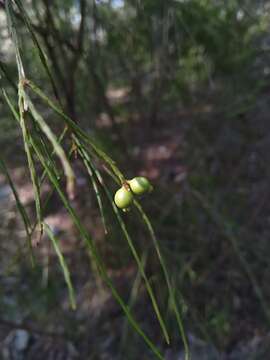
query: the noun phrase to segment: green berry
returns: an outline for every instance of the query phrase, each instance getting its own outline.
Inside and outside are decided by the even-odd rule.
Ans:
[[[152,190],[152,186],[147,178],[143,177],[136,177],[134,178],[128,182],[131,189],[133,193],[138,194],[136,195],[141,195]]]
[[[115,203],[119,208],[124,209],[128,208],[131,204],[133,200],[133,196],[131,191],[122,186],[115,194],[114,199]]]

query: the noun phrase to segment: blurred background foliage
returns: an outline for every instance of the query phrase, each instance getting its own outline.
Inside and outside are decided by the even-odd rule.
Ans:
[[[187,331],[223,352],[229,353],[238,342],[269,333],[270,312],[269,223],[269,166],[270,134],[269,111],[270,37],[269,30],[270,2],[261,0],[79,0],[27,0],[24,4],[32,26],[45,52],[58,90],[53,89],[24,23],[19,9],[15,7],[17,28],[27,76],[41,87],[46,94],[61,101],[66,112],[84,129],[95,136],[96,142],[114,158],[130,179],[135,174],[147,175],[154,184],[155,192],[143,201],[157,233],[182,310]],[[112,359],[149,359],[147,351],[134,335],[125,336],[125,319],[115,322],[113,310],[92,323],[91,316],[98,311],[85,295],[87,286],[99,294],[97,303],[104,304],[104,291],[94,287],[96,274],[89,275],[83,250],[76,242],[78,235],[68,224],[57,198],[53,198],[46,213],[59,233],[64,235],[63,243],[67,248],[66,255],[74,270],[74,282],[80,305],[75,315],[67,310],[67,300],[63,282],[52,255],[44,243],[38,251],[40,267],[33,271],[27,261],[18,256],[24,237],[13,207],[2,206],[1,257],[6,258],[1,267],[0,294],[0,315],[4,325],[13,321],[37,328],[56,329],[55,319],[60,317],[65,334],[79,348],[80,358],[103,359],[103,352],[109,352]],[[94,193],[84,198],[84,172],[74,158],[77,179],[83,187],[76,207],[94,235],[108,267],[145,328],[163,346],[147,306],[140,279],[110,209],[105,205],[105,217],[109,219],[108,235],[104,235]],[[27,200],[28,181],[20,131],[15,125],[4,101],[0,96],[0,144],[2,153],[25,201],[29,213],[33,216],[33,199]],[[145,230],[136,217],[126,214],[126,221],[137,245],[145,259],[146,268],[175,337],[172,347],[178,350],[175,323],[164,289],[159,265],[151,255],[151,245]],[[16,67],[14,51],[7,29],[4,1],[0,1],[0,60],[1,82],[12,98],[16,99]],[[43,107],[36,98],[37,105],[56,132],[62,129],[51,110]],[[104,344],[114,326],[117,330],[107,348]],[[5,199],[5,180],[1,177],[0,198]],[[97,327],[94,341],[88,333],[90,326]],[[95,352],[90,345],[99,339]],[[268,359],[266,354],[258,359]]]

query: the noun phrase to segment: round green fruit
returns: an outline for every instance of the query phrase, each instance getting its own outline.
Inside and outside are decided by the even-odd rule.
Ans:
[[[118,208],[124,209],[128,208],[131,204],[133,200],[133,196],[131,191],[122,186],[115,194],[114,199],[115,203]]]
[[[144,177],[136,177],[134,178],[128,182],[131,189],[134,194],[141,195],[147,192],[150,192],[153,188],[148,179]]]

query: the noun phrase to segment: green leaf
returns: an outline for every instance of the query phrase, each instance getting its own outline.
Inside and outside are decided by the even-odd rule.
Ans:
[[[103,187],[106,194],[111,203],[112,207],[125,238],[136,262],[140,273],[145,282],[146,288],[152,303],[153,307],[167,343],[170,343],[169,335],[164,321],[161,314],[157,301],[152,288],[146,275],[142,262],[136,249],[132,239],[128,231],[120,213],[118,209],[114,203],[113,198],[108,188],[102,179],[100,174],[96,167],[92,167],[99,180],[102,187]],[[86,151],[82,150],[84,156],[86,160],[89,158]],[[94,166],[93,162],[91,165],[89,162],[89,166],[93,166]]]
[[[50,239],[52,243],[57,256],[63,273],[64,278],[68,288],[70,303],[73,310],[77,309],[76,308],[76,305],[74,291],[69,270],[63,254],[62,254],[58,239],[56,237],[53,233],[50,227],[45,223],[43,223],[44,229]]]
[[[30,256],[30,259],[33,266],[34,266],[34,260],[32,248],[31,235],[31,229],[30,231],[31,225],[30,220],[26,211],[23,205],[20,200],[18,193],[10,175],[4,162],[0,156],[0,169],[5,175],[7,179],[14,196],[17,208],[22,218],[26,233],[27,237],[27,243]]]
[[[141,328],[137,322],[132,315],[129,309],[125,304],[118,292],[114,286],[108,275],[105,267],[99,255],[95,245],[92,239],[90,238],[88,233],[82,224],[79,218],[61,189],[61,186],[53,170],[43,157],[40,147],[36,140],[31,137],[31,143],[42,165],[46,171],[49,178],[52,184],[55,188],[59,195],[65,207],[69,213],[82,238],[84,241],[91,259],[95,262],[102,278],[106,283],[110,289],[114,297],[121,307],[125,314],[128,320],[133,327],[144,340],[151,349],[156,356],[160,359],[164,359],[155,345],[148,337]]]
[[[19,10],[23,20],[27,27],[29,31],[36,49],[39,55],[41,61],[44,67],[51,82],[54,93],[57,99],[59,100],[59,97],[56,85],[54,79],[50,70],[46,56],[42,48],[39,43],[37,36],[36,36],[32,26],[29,18],[20,0],[14,0]]]
[[[44,133],[53,146],[54,151],[59,158],[62,164],[67,181],[67,192],[70,198],[74,198],[74,188],[75,176],[69,161],[66,155],[64,150],[57,139],[57,138],[54,134],[51,129],[40,114],[36,109],[33,103],[25,92],[26,91],[22,90],[22,95],[27,106],[34,119],[38,124],[40,128]]]

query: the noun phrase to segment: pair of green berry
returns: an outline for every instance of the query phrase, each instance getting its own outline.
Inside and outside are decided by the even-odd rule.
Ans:
[[[132,204],[133,200],[133,194],[140,195],[150,192],[153,188],[148,179],[144,177],[136,177],[131,180],[129,180],[125,183],[124,183],[120,189],[116,191],[114,198],[115,204],[116,204],[118,208],[120,208],[124,210],[128,208]]]

